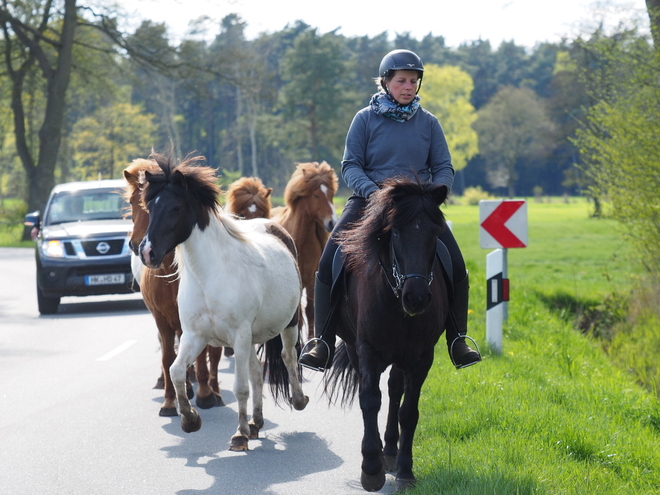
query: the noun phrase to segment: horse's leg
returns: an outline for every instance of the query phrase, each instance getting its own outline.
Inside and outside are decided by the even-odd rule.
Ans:
[[[301,384],[297,360],[297,355],[296,346],[299,334],[297,324],[286,328],[281,334],[283,346],[282,351],[282,358],[285,364],[288,374],[292,390],[291,399],[293,407],[297,410],[303,410],[309,402],[309,398],[304,395]]]
[[[207,345],[195,360],[196,375],[198,386],[196,399],[195,401],[197,406],[202,409],[207,409],[218,406],[225,406],[219,394],[216,395],[210,383],[210,376],[209,367],[212,373],[213,367],[211,358],[213,350],[218,348]],[[217,382],[217,361],[215,364],[215,374]],[[207,355],[210,360],[207,365]]]
[[[176,401],[176,394],[172,380],[170,376],[170,367],[174,361],[176,356],[175,349],[175,331],[169,324],[166,318],[155,309],[152,313],[158,329],[161,348],[161,364],[163,379],[164,397],[164,401],[159,411],[159,416],[168,417],[177,416]]]
[[[232,436],[229,450],[236,451],[244,451],[248,450],[248,439],[250,435],[250,429],[248,424],[247,403],[249,396],[249,378],[251,363],[251,353],[255,352],[252,342],[252,333],[249,325],[245,324],[236,330],[236,337],[233,347],[235,355],[235,377],[233,390],[238,404],[238,427],[236,433]]]
[[[204,348],[206,343],[203,339],[196,335],[191,331],[187,331],[182,334],[179,345],[178,353],[176,358],[170,369],[170,374],[176,391],[180,415],[181,413],[181,426],[184,432],[190,433],[200,429],[202,422],[197,412],[191,405],[187,394],[186,377],[188,368]]]
[[[363,344],[363,348],[359,350],[360,362],[360,385],[359,400],[363,418],[364,432],[361,449],[362,457],[362,467],[361,482],[364,489],[368,491],[376,491],[381,489],[385,482],[385,472],[381,458],[382,446],[378,425],[378,415],[381,405],[380,376],[382,370],[378,370],[378,364],[368,348],[368,344]]]
[[[404,390],[404,377],[402,372],[392,365],[388,382],[389,406],[386,427],[384,437],[385,443],[383,451],[385,465],[388,472],[392,472],[396,471],[396,463],[398,447],[399,433],[399,421],[398,417],[401,400]]]
[[[415,484],[415,478],[413,471],[412,449],[414,436],[419,417],[418,405],[422,387],[433,361],[433,347],[421,357],[419,362],[413,371],[406,374],[404,381],[404,398],[399,412],[400,434],[399,448],[397,458],[397,471],[396,482],[397,492],[403,492]]]
[[[252,346],[250,356],[250,379],[253,407],[253,413],[249,425],[250,432],[249,439],[257,439],[259,436],[259,430],[263,428],[264,424],[263,409],[263,367],[257,355],[255,346]]]
[[[207,346],[209,357],[209,369],[210,375],[209,384],[213,390],[221,404],[217,405],[224,405],[220,393],[218,375],[218,368],[219,364],[223,351],[222,347]]]
[[[306,302],[305,313],[307,321],[307,340],[311,339],[315,337],[315,325],[314,298],[314,281],[315,277],[312,277],[310,283],[306,284],[305,288],[306,298]]]

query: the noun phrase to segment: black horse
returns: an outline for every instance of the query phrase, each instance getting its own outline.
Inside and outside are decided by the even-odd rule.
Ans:
[[[343,233],[340,247],[346,256],[346,273],[344,294],[337,303],[334,319],[338,335],[344,341],[338,346],[332,369],[326,375],[326,391],[332,402],[339,399],[343,404],[350,403],[358,390],[364,425],[361,484],[366,491],[377,491],[385,484],[385,471],[396,470],[397,491],[403,491],[414,484],[412,452],[413,439],[419,416],[418,405],[422,385],[433,362],[435,345],[444,330],[449,309],[447,289],[441,267],[435,257],[438,233],[447,226],[439,206],[446,200],[447,187],[398,178],[389,181],[372,196],[361,221]],[[379,432],[377,418],[381,406],[380,375],[392,364],[388,385],[390,401],[383,447]]]

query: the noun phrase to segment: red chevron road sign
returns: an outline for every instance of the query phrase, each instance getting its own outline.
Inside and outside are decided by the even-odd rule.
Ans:
[[[480,248],[525,248],[528,242],[527,221],[527,205],[525,200],[483,200],[479,202],[480,212]]]

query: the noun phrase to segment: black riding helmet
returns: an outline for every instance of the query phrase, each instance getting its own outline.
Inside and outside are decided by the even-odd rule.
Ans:
[[[412,51],[403,49],[398,49],[390,52],[383,57],[379,67],[379,74],[381,87],[386,91],[385,83],[385,79],[391,76],[394,70],[413,70],[419,72],[419,82],[417,92],[419,92],[421,85],[424,69],[422,61],[420,57]]]

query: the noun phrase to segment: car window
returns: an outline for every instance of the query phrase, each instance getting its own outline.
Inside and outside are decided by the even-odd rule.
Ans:
[[[120,219],[125,217],[127,205],[120,194],[115,190],[95,190],[91,191],[65,191],[58,193],[53,197],[49,206],[45,225],[52,225],[61,223],[96,220],[103,220]]]

